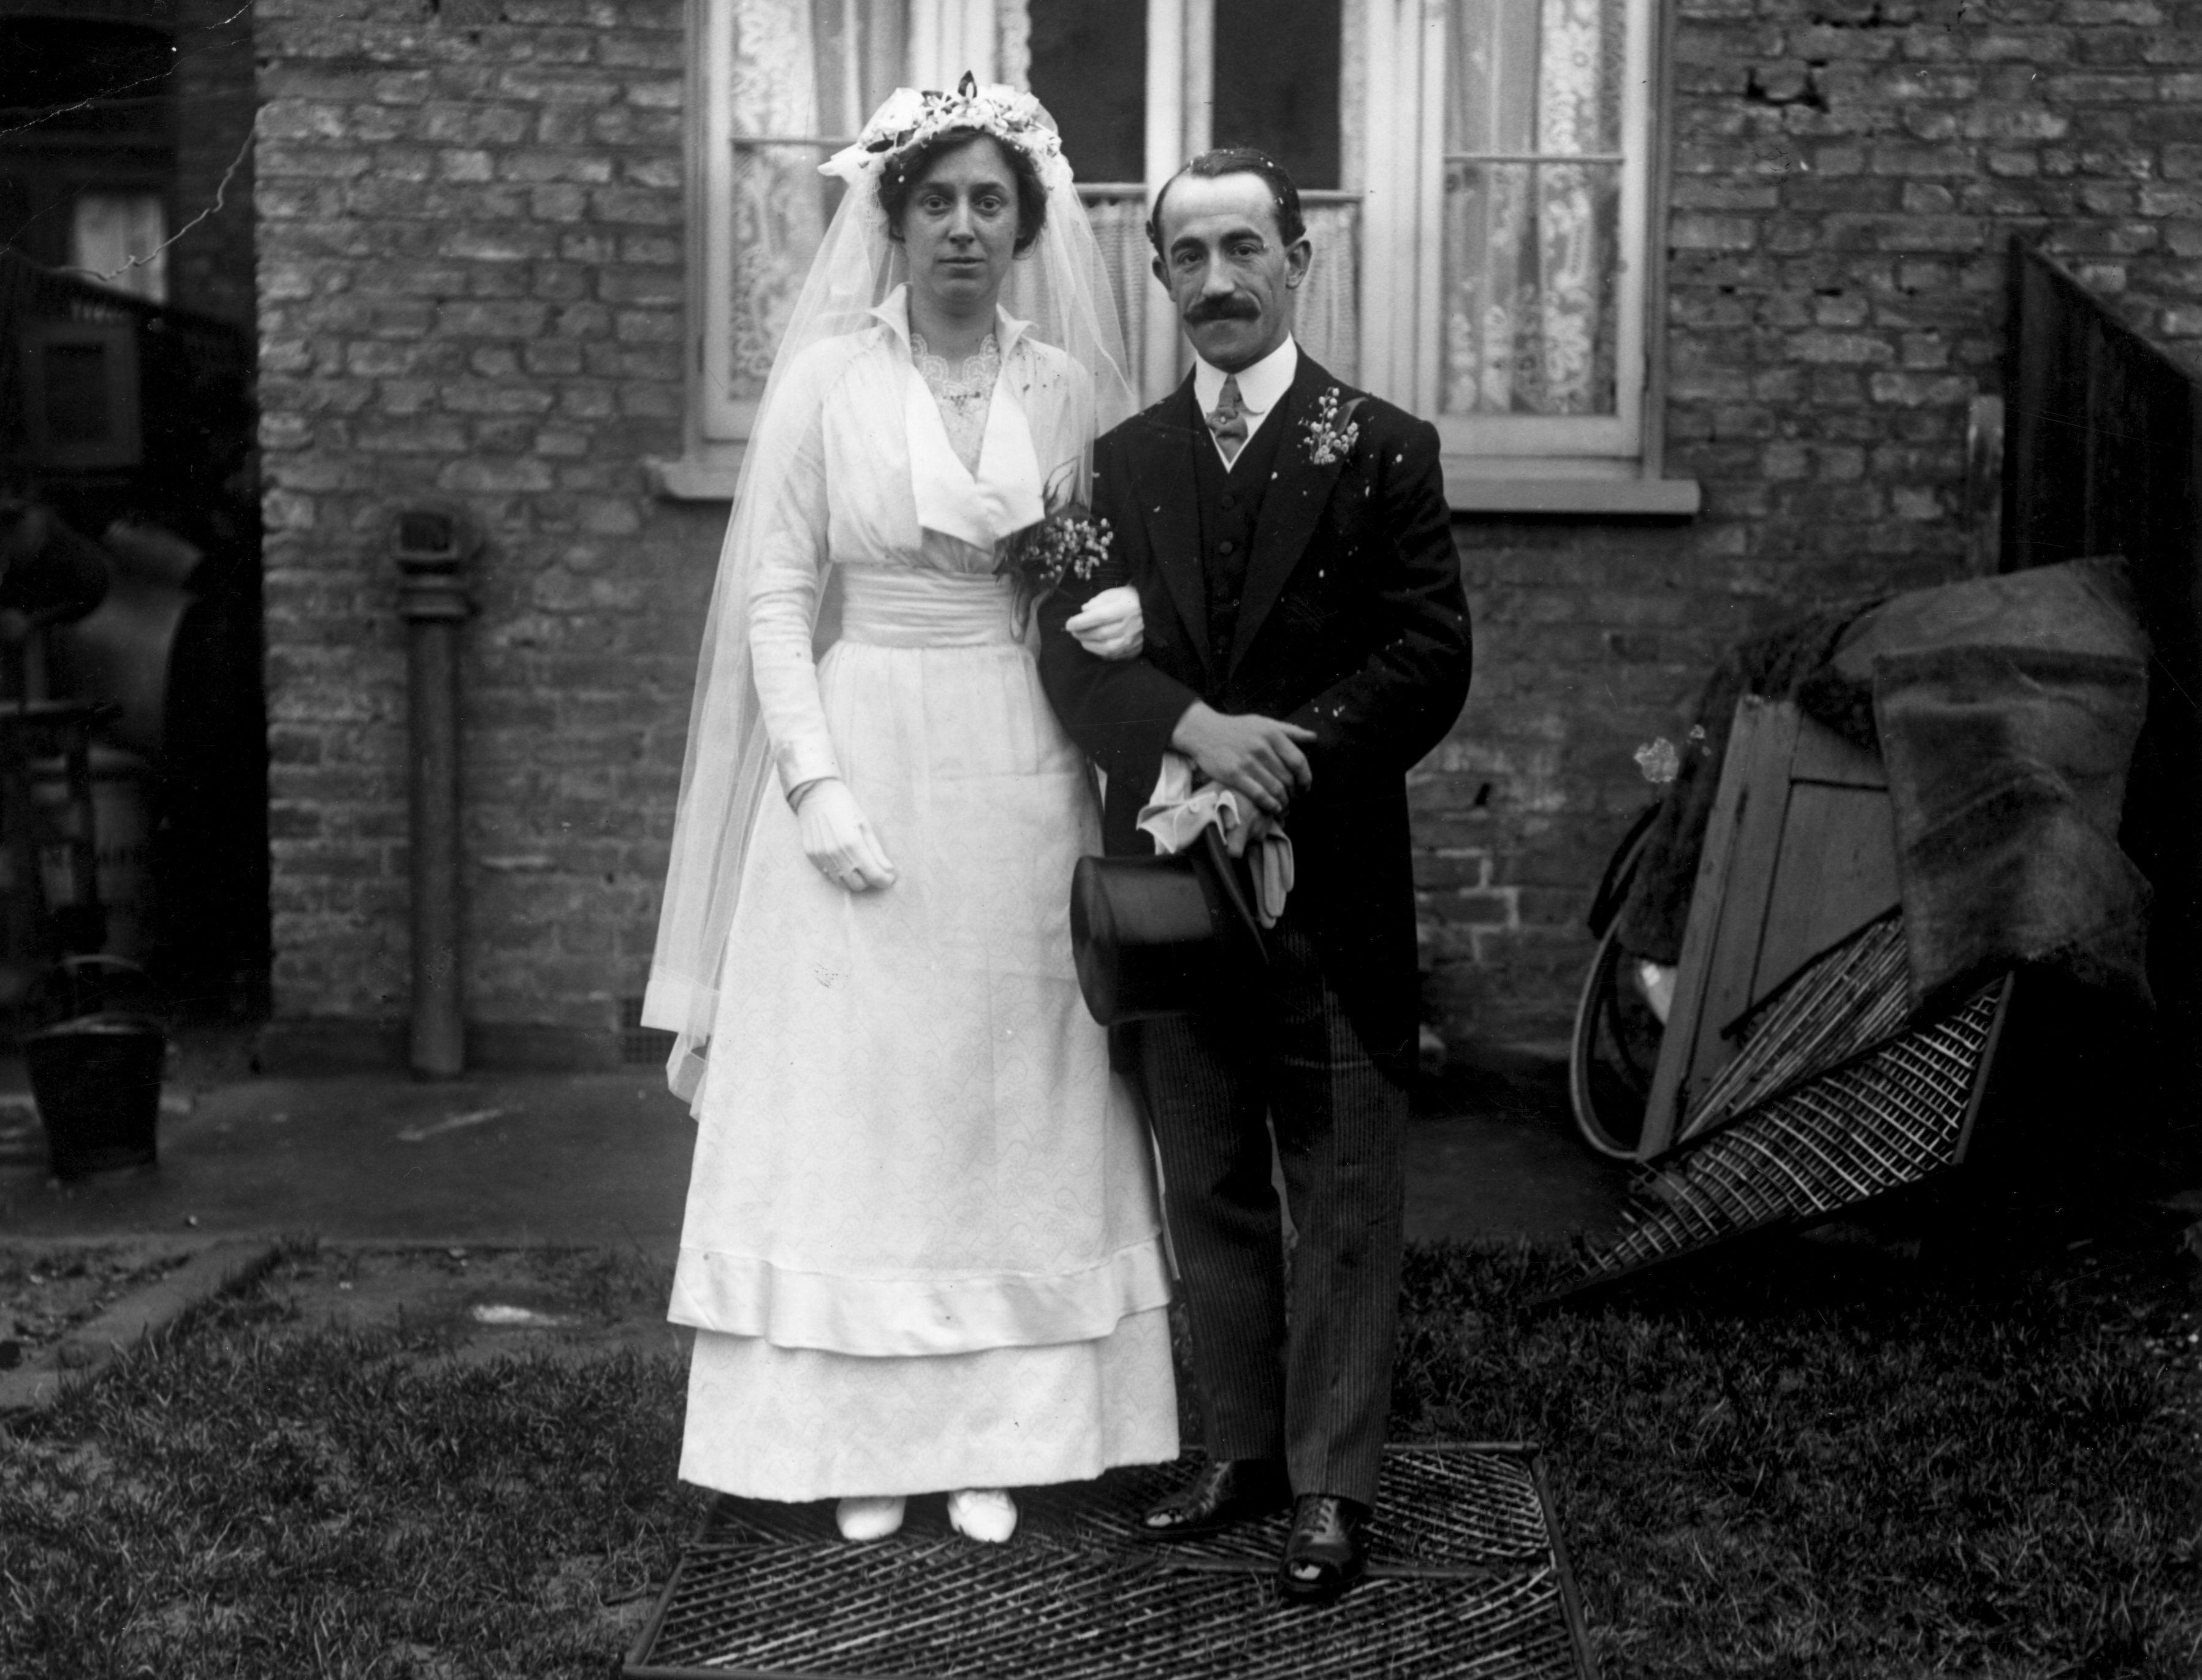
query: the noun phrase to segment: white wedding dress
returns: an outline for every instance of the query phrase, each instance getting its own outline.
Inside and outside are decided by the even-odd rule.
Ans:
[[[1098,839],[1083,761],[1049,710],[1013,595],[988,546],[959,538],[1083,451],[1092,423],[1083,370],[1002,316],[996,355],[962,371],[915,367],[903,292],[865,330],[810,349],[797,388],[815,392],[796,469],[774,485],[749,610],[757,687],[783,786],[839,774],[900,873],[887,890],[851,895],[808,862],[787,802],[769,795],[758,810],[721,978],[670,1317],[697,1329],[680,1475],[721,1491],[785,1501],[1055,1483],[1177,1455],[1176,1414],[1152,1160],[1141,1122],[1079,996],[1067,921],[1072,866]],[[830,574],[839,637],[814,665],[812,620]]]

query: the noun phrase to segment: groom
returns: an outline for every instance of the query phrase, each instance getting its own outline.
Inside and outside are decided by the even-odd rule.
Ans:
[[[1135,823],[1169,749],[1279,819],[1294,847],[1298,882],[1267,941],[1269,973],[1208,1013],[1139,1023],[1121,1046],[1143,1090],[1163,1167],[1168,1223],[1186,1285],[1208,1460],[1195,1480],[1145,1515],[1157,1538],[1191,1538],[1293,1504],[1279,1582],[1293,1600],[1332,1598],[1360,1574],[1389,1403],[1402,1231],[1401,1147],[1417,1038],[1416,949],[1404,773],[1445,736],[1464,702],[1471,667],[1470,632],[1432,426],[1337,381],[1293,343],[1293,305],[1311,261],[1296,187],[1260,152],[1225,149],[1200,156],[1163,187],[1150,223],[1157,276],[1169,291],[1197,360],[1176,392],[1099,439],[1095,450],[1094,513],[1110,520],[1144,614],[1144,654],[1128,661],[1097,658],[1072,638],[1060,596],[1043,607],[1042,679],[1067,730],[1107,774],[1104,843],[1112,855],[1153,849]],[[1286,1285],[1270,1165],[1272,1127],[1296,1238]]]

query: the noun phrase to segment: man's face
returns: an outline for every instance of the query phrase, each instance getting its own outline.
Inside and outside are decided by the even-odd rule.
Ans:
[[[1197,351],[1213,366],[1234,374],[1277,349],[1292,330],[1295,291],[1307,270],[1311,250],[1304,237],[1287,246],[1281,238],[1268,185],[1259,175],[1240,173],[1216,177],[1180,176],[1168,186],[1158,226],[1164,254],[1155,261],[1155,273],[1170,292],[1186,332]]]

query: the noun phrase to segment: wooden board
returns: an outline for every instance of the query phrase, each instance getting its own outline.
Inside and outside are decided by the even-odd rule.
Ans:
[[[1793,704],[1747,697],[1739,704],[1693,891],[1676,986],[1648,1104],[1639,1155],[1648,1160],[1670,1147],[1691,1100],[1734,1055],[1729,1029],[1806,963],[1893,908],[1897,902],[1893,819],[1879,759],[1803,715]]]

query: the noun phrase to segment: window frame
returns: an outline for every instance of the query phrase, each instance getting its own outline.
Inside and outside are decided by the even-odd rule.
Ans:
[[[724,363],[731,324],[720,302],[730,295],[733,258],[732,191],[735,136],[730,105],[729,54],[733,13],[730,0],[686,0],[686,38],[688,44],[686,192],[687,279],[683,341],[685,386],[682,453],[677,458],[645,461],[645,467],[654,490],[672,499],[727,499],[733,495],[757,404],[712,390],[711,368]],[[907,0],[905,77],[921,87],[950,85],[966,63],[989,76],[998,53],[996,0]],[[817,137],[821,160],[849,137]]]
[[[1344,0],[1343,103],[1363,114],[1363,132],[1344,136],[1347,186],[1359,181],[1359,384],[1438,426],[1449,499],[1457,512],[1692,515],[1701,505],[1696,481],[1663,477],[1667,373],[1663,351],[1675,0],[1627,0],[1617,369],[1620,411],[1609,416],[1448,415],[1437,412],[1442,368],[1441,211],[1444,187],[1444,32],[1451,26],[1451,0]],[[720,498],[732,495],[755,405],[710,391],[709,369],[723,362],[727,344],[734,134],[728,100],[732,0],[688,0],[690,68],[688,390],[682,457],[649,464],[656,489],[668,496]],[[1214,0],[1148,0],[1145,156],[1147,192],[1210,144]],[[967,67],[988,79],[1019,51],[995,0],[908,0],[908,73],[915,85],[948,85]],[[1172,313],[1148,308],[1144,343],[1132,349],[1150,394],[1170,388],[1189,361]]]
[[[698,185],[699,207],[716,207],[691,221],[701,238],[691,237],[695,257],[690,268],[702,270],[701,298],[721,300],[729,296],[733,256],[732,199],[735,141],[727,62],[733,34],[733,5],[715,0],[691,0],[693,77],[703,97],[694,103],[701,143],[692,148],[692,173]],[[731,314],[725,308],[706,307],[690,312],[690,420],[695,439],[706,448],[733,446],[748,438],[757,404],[732,397],[712,379],[711,369],[725,365],[732,329]]]
[[[1363,141],[1362,379],[1373,391],[1432,420],[1440,432],[1449,498],[1457,511],[1696,513],[1700,501],[1695,481],[1663,479],[1665,233],[1669,177],[1667,122],[1671,106],[1673,0],[1627,0],[1616,333],[1616,413],[1598,417],[1440,414],[1443,370],[1442,205],[1448,155],[1445,147],[1445,44],[1454,9],[1449,0],[1363,0],[1366,132]],[[1385,180],[1405,182],[1404,191],[1385,192]]]

